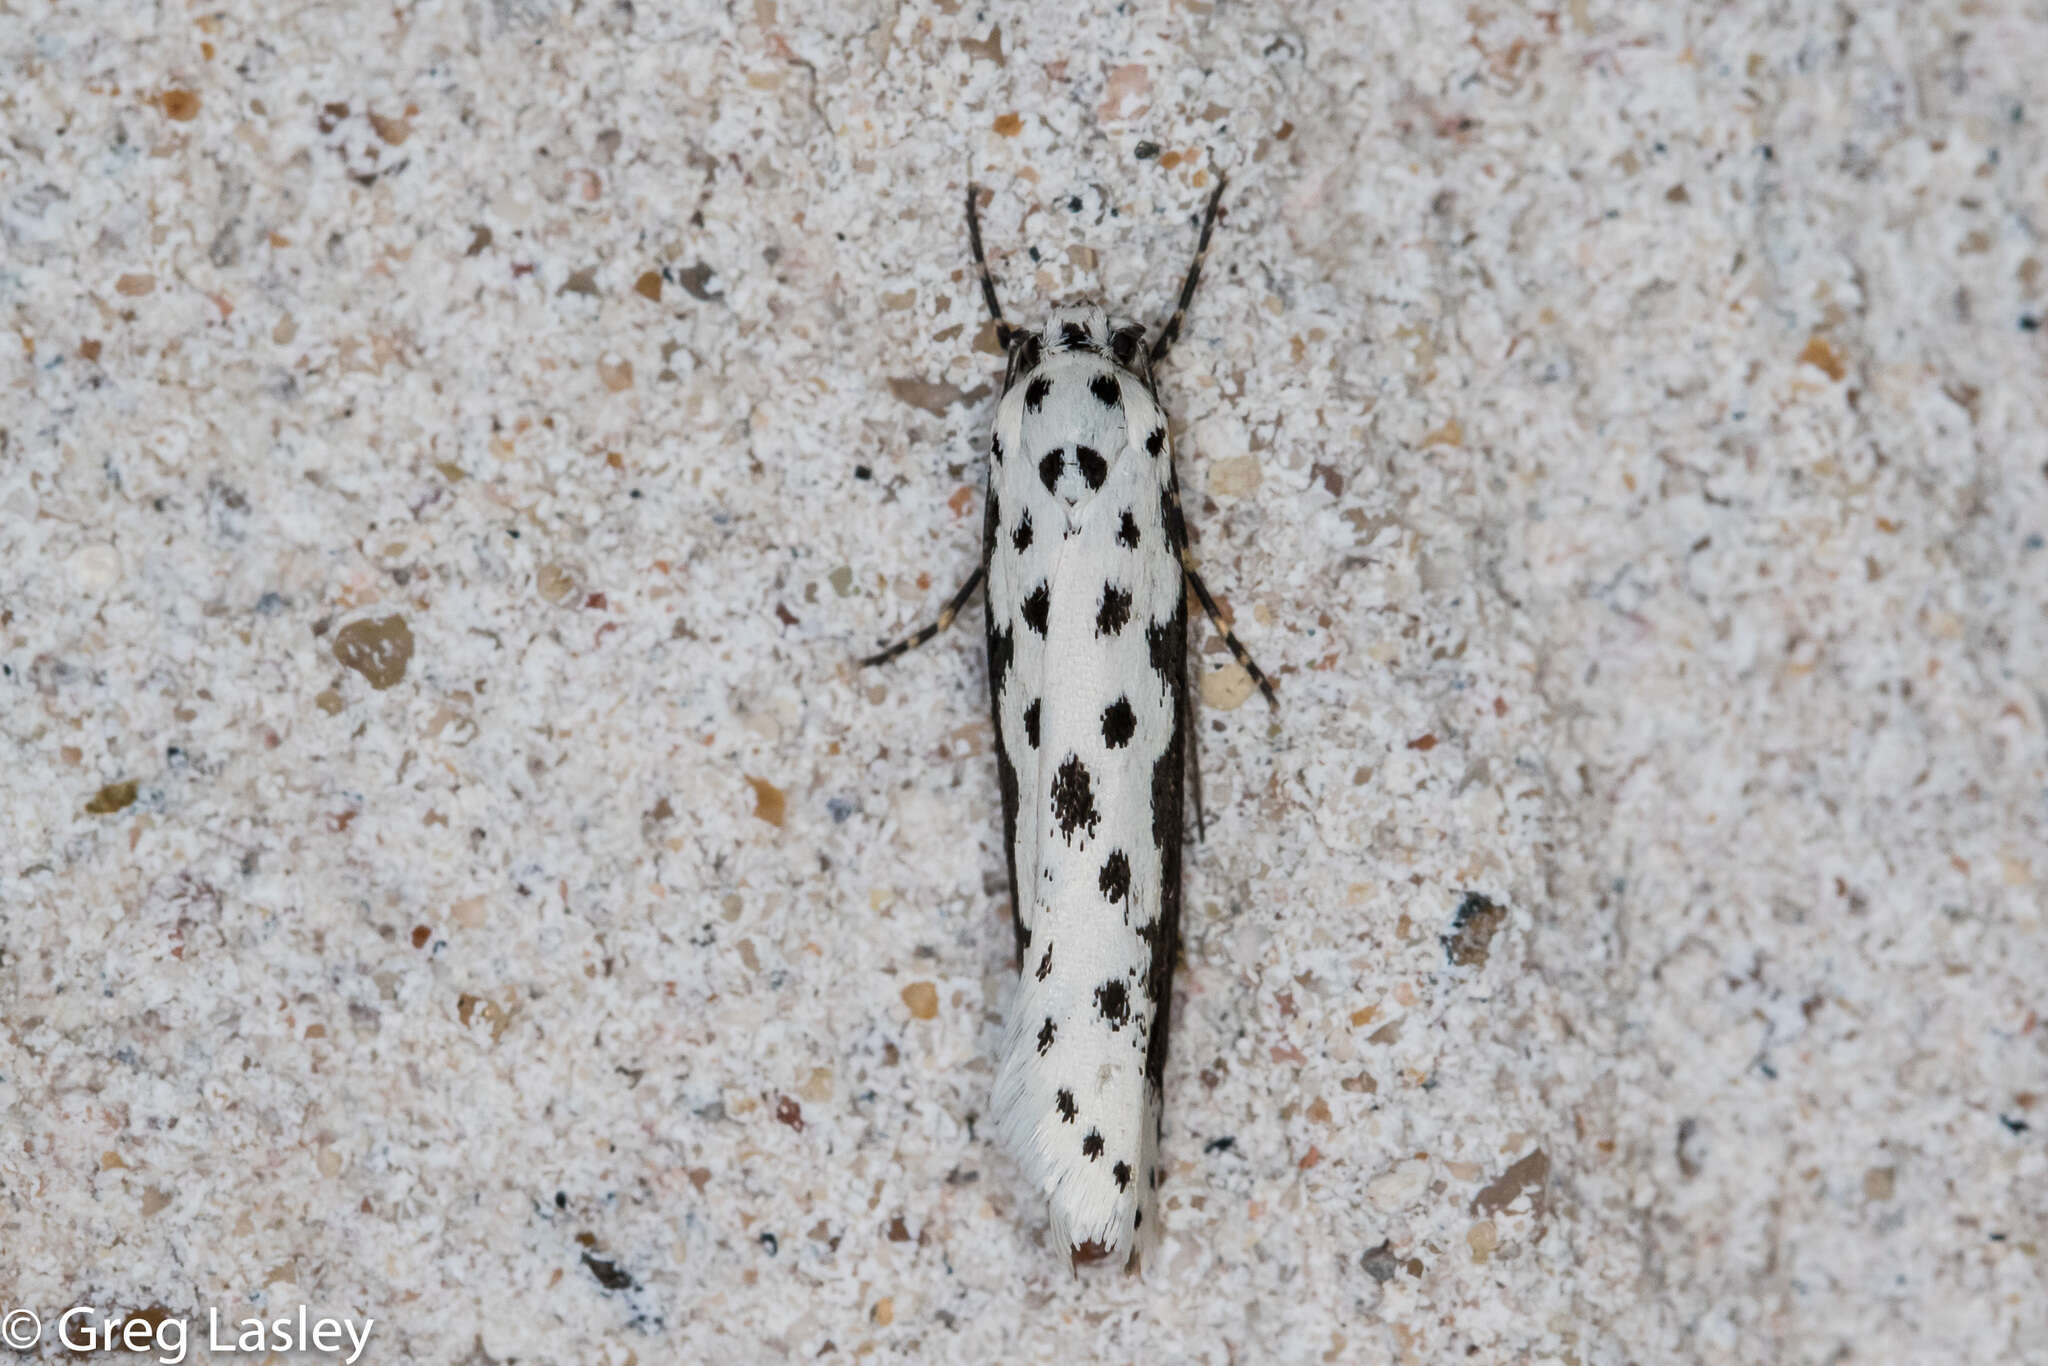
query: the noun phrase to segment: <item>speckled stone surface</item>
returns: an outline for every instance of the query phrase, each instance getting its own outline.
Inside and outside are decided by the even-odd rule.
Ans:
[[[0,1107],[0,1307],[374,1316],[373,1362],[544,1361],[2007,1362],[2048,1360],[2048,1056],[2041,1017],[2048,843],[2048,337],[2047,15],[2029,4],[1137,5],[1050,25],[1025,6],[509,1],[442,6],[16,4],[0,16]],[[1162,318],[1216,171],[1232,184],[1209,276],[1165,380],[1202,560],[1284,703],[1242,705],[1219,642],[1200,630],[1208,839],[1193,851],[1166,1137],[1165,1246],[1142,1277],[1069,1273],[985,1113],[1011,954],[978,633],[964,629],[873,675],[848,661],[932,615],[977,554],[981,428],[998,378],[958,219],[971,172],[1012,316],[1079,292]]]

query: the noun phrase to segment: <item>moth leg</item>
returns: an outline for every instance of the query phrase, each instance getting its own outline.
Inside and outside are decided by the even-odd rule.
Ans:
[[[1001,312],[993,280],[985,256],[979,225],[976,199],[978,187],[970,182],[966,194],[966,216],[973,261],[985,302],[996,327],[998,345],[1007,353],[1016,332],[1006,323]]]
[[[1176,477],[1170,481],[1166,491],[1168,534],[1177,551],[1184,575],[1209,619],[1221,635],[1237,663],[1244,668],[1257,685],[1270,707],[1277,709],[1277,698],[1270,682],[1228,625],[1224,623],[1214,599],[1193,562],[1187,539],[1185,518],[1181,506]]]
[[[1219,171],[1217,183],[1208,203],[1202,224],[1196,253],[1186,275],[1176,307],[1160,335],[1149,349],[1149,365],[1156,370],[1178,338],[1186,311],[1196,290],[1218,212],[1219,203],[1226,184],[1226,178]]]
[[[1236,662],[1247,671],[1271,707],[1277,709],[1277,699],[1271,683],[1230,628],[1221,619],[1219,609],[1199,573],[1188,561],[1188,551],[1182,550],[1183,570],[1205,612],[1222,637]]]
[[[902,654],[923,644],[948,627],[982,581],[986,566],[978,566],[942,610],[935,621],[923,627],[904,639],[873,655],[859,660],[860,667],[868,667],[887,663]]]

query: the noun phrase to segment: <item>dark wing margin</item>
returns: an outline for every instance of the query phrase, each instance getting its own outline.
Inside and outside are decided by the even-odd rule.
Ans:
[[[1001,700],[1004,687],[1014,668],[1014,642],[1007,628],[997,621],[994,592],[984,593],[991,715],[999,786],[1003,811],[1003,847],[1010,885],[1018,971],[1022,970],[1029,939],[1022,918],[1016,863],[1016,834],[1020,799],[1018,775],[1004,738]],[[991,461],[984,502],[985,508],[981,565],[986,572],[992,565],[999,528],[995,490],[996,469]]]
[[[1167,683],[1174,694],[1173,721],[1167,745],[1155,761],[1152,776],[1152,833],[1159,859],[1161,882],[1158,918],[1150,927],[1140,928],[1151,955],[1144,985],[1155,1006],[1144,1066],[1151,1086],[1162,1091],[1171,1020],[1172,982],[1178,952],[1182,893],[1182,856],[1189,714],[1186,587],[1176,594],[1175,609],[1165,627],[1163,644],[1170,660]]]

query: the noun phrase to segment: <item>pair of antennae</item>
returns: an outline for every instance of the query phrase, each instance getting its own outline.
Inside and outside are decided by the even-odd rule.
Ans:
[[[1179,337],[1186,311],[1196,290],[1207,253],[1227,178],[1219,172],[1202,221],[1196,254],[1187,272],[1173,313],[1148,353],[1149,366],[1155,368],[1160,364]],[[998,344],[1007,353],[1020,331],[1007,323],[1003,317],[984,250],[978,221],[977,186],[970,182],[966,192],[967,221],[973,260],[986,305],[995,324]]]

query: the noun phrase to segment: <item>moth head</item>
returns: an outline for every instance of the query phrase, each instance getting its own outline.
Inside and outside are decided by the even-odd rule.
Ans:
[[[1056,309],[1044,327],[1038,330],[1014,329],[1009,339],[1009,360],[1005,386],[1036,369],[1046,355],[1078,351],[1101,356],[1149,384],[1148,350],[1145,344],[1146,329],[1142,324],[1112,320],[1099,305],[1087,304]]]

